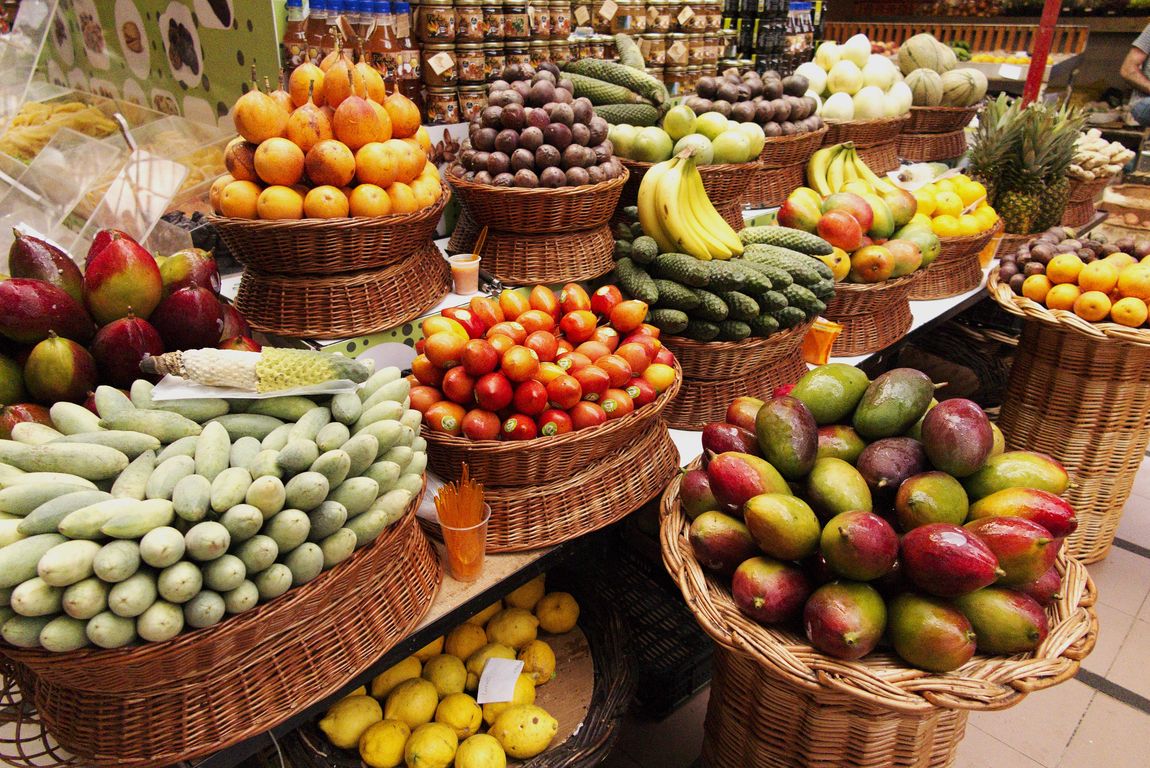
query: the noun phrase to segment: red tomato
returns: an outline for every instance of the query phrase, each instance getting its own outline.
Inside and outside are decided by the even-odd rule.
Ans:
[[[659,339],[662,331],[657,327],[644,322],[635,332],[644,335],[651,336],[652,338]]]
[[[520,289],[510,289],[502,291],[499,297],[499,303],[506,320],[515,320],[524,312],[530,309],[529,292],[525,287]]]
[[[541,436],[550,436],[567,433],[573,431],[574,427],[573,421],[570,415],[562,410],[550,409],[545,411],[540,415],[539,422],[540,429],[539,430]]]
[[[630,334],[623,338],[620,346],[628,344],[635,344],[643,348],[647,354],[648,364],[653,361],[662,344],[659,340],[651,336],[644,334],[641,329]]]
[[[538,434],[538,429],[536,423],[531,417],[524,414],[516,413],[505,420],[502,426],[502,431],[503,439],[515,441],[534,439]]]
[[[591,340],[601,342],[612,352],[619,346],[620,340],[620,335],[615,329],[608,326],[599,326],[592,335]]]
[[[497,334],[505,335],[510,338],[517,344],[521,344],[526,337],[528,333],[524,326],[517,322],[513,321],[504,321],[495,325],[488,329],[487,334],[488,339]]]
[[[523,345],[535,351],[541,362],[552,362],[557,358],[558,342],[554,334],[546,330],[539,330],[530,333],[524,341]]]
[[[614,307],[623,301],[623,297],[621,292],[615,285],[604,285],[594,292],[590,299],[591,310],[595,313],[605,317],[609,316]]]
[[[463,350],[468,341],[452,333],[440,332],[428,337],[426,341],[425,356],[436,366],[445,370],[460,364]]]
[[[633,342],[629,342],[620,345],[615,351],[615,355],[626,360],[634,374],[639,375],[649,365],[654,354],[648,353],[647,349],[641,344]]]
[[[485,327],[489,328],[494,325],[505,320],[503,312],[497,300],[487,296],[477,296],[470,299],[469,306],[470,310],[482,321]]]
[[[514,340],[510,337],[501,333],[490,334],[487,340],[497,352],[500,359],[506,351],[515,345]]]
[[[601,400],[601,404],[609,420],[621,418],[631,413],[634,409],[634,402],[625,390],[613,388],[608,390],[603,396]]]
[[[565,314],[581,310],[591,310],[591,300],[584,288],[580,285],[576,283],[569,283],[563,286],[559,298],[561,311]]]
[[[505,352],[501,362],[501,370],[506,377],[514,382],[522,382],[532,378],[538,370],[540,362],[537,353],[533,350],[523,346],[516,345]]]
[[[546,386],[553,380],[558,377],[565,374],[564,369],[554,362],[542,362],[533,379],[541,383]]]
[[[564,338],[557,338],[557,351],[556,358],[573,351],[574,347],[571,342]]]
[[[629,381],[625,389],[628,395],[632,398],[635,408],[639,408],[657,400],[658,394],[650,383],[640,377],[637,376]]]
[[[434,315],[424,319],[421,324],[421,328],[424,338],[429,337],[440,332],[451,332],[463,337],[467,338],[467,331],[456,321],[441,315]]]
[[[579,344],[591,338],[595,330],[598,321],[594,314],[586,310],[578,310],[562,316],[558,326],[564,337],[574,344]]]
[[[413,387],[421,385],[417,377],[413,374],[409,374],[404,377],[405,380],[407,380],[410,386]],[[94,394],[93,398],[89,398],[94,400]],[[86,402],[85,404],[86,408],[87,406]]]
[[[592,360],[596,360],[607,355],[611,354],[611,349],[603,343],[598,341],[585,341],[576,348],[576,352],[582,353]]]
[[[571,352],[560,357],[557,362],[559,366],[569,373],[573,373],[574,371],[592,364],[592,360],[587,356],[578,352]]]
[[[607,419],[606,412],[598,404],[584,400],[574,406],[569,412],[573,422],[573,425],[576,431],[597,426],[605,423]]]
[[[443,394],[449,399],[463,405],[469,405],[474,402],[474,388],[477,381],[465,371],[464,366],[456,366],[445,373],[442,385]]]
[[[474,387],[475,399],[480,408],[491,411],[499,411],[509,406],[512,401],[514,392],[512,384],[502,373],[490,373],[479,378]]]
[[[571,408],[582,399],[582,387],[578,379],[571,375],[563,374],[550,382],[547,386],[547,395],[552,408],[567,410]]]
[[[417,355],[412,362],[412,369],[413,373],[423,385],[437,387],[442,383],[444,370],[436,366],[424,355]]]
[[[476,377],[493,372],[499,364],[501,355],[488,339],[471,339],[465,346],[461,356],[461,363],[469,375]]]
[[[501,423],[499,417],[494,413],[481,409],[473,409],[465,414],[462,420],[462,434],[472,440],[498,440],[500,436]]]
[[[644,323],[648,310],[647,303],[636,300],[628,300],[618,304],[610,311],[610,323],[618,332],[625,333],[638,329]]]
[[[456,403],[448,401],[441,401],[431,406],[424,415],[424,419],[433,429],[453,435],[461,435],[462,420],[466,413],[463,407]]]
[[[520,412],[532,416],[540,415],[546,408],[548,403],[548,391],[545,385],[537,381],[531,380],[519,384],[515,391],[513,399],[513,407]]]
[[[605,371],[595,365],[591,365],[575,371],[572,375],[581,386],[583,400],[595,402],[610,388],[610,377]]]
[[[487,326],[480,318],[469,310],[461,307],[450,307],[443,310],[443,316],[454,320],[460,324],[467,332],[470,338],[474,339],[478,338],[482,338],[486,330]]]
[[[444,399],[443,394],[436,388],[423,385],[412,386],[410,392],[411,408],[425,414],[430,406],[439,401]]]
[[[523,313],[517,318],[517,322],[523,326],[528,334],[538,331],[552,331],[556,326],[556,321],[553,316],[541,310],[532,309]]]
[[[614,354],[601,357],[595,361],[595,365],[605,371],[609,376],[611,387],[616,388],[622,387],[633,377],[633,372],[627,361],[623,358]]]
[[[659,349],[652,363],[657,363],[673,367],[675,359],[672,351],[668,348],[664,346]]]
[[[531,290],[529,297],[529,303],[532,309],[544,312],[552,316],[553,319],[558,319],[560,312],[560,306],[559,301],[555,294],[549,287],[538,285]]]

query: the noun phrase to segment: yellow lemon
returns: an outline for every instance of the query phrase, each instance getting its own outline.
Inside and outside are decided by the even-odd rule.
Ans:
[[[958,220],[959,230],[961,234],[965,236],[977,234],[983,230],[981,221],[974,214],[962,214]]]
[[[552,648],[544,640],[534,640],[519,651],[518,658],[524,662],[523,673],[531,677],[536,685],[543,685],[555,677],[556,658]]]
[[[373,724],[364,732],[359,741],[359,752],[362,760],[370,768],[396,768],[403,764],[405,745],[411,732],[409,727],[400,720],[383,720]]]
[[[534,606],[545,594],[545,580],[546,574],[541,574],[508,594],[503,599],[504,604],[508,607],[520,608],[530,611]]]
[[[385,699],[392,690],[401,682],[408,679],[419,678],[421,673],[421,667],[420,660],[413,656],[410,656],[375,677],[371,684],[371,695],[378,699]]]
[[[546,632],[553,634],[561,634],[571,631],[575,626],[578,620],[580,610],[577,602],[571,594],[564,592],[554,592],[545,596],[536,607],[536,614],[539,619],[540,627]]]
[[[492,725],[500,714],[511,706],[521,704],[534,704],[536,697],[536,692],[533,680],[527,674],[520,674],[515,683],[513,691],[512,700],[508,702],[490,702],[482,705],[482,716],[485,723]]]
[[[917,212],[929,216],[934,212],[936,205],[935,194],[935,190],[928,185],[920,188],[913,193],[917,201]]]
[[[444,644],[444,637],[440,636],[422,648],[415,652],[414,656],[421,662],[423,662],[430,658],[443,652]]]
[[[939,193],[944,192],[948,192],[952,193],[955,192],[956,186],[956,182],[952,176],[948,178],[933,182],[934,185]]]
[[[961,235],[961,229],[958,218],[952,215],[940,215],[932,219],[931,226],[933,233],[940,237],[951,237]]]
[[[500,599],[483,610],[467,619],[466,623],[484,626],[490,619],[493,616],[503,609],[503,604]]]
[[[478,734],[468,738],[460,744],[455,756],[455,768],[506,768],[506,755],[498,740],[488,734]]]
[[[373,724],[383,719],[383,713],[378,702],[373,697],[360,695],[344,698],[331,707],[319,723],[319,727],[335,747],[348,749],[355,748],[364,732]]]
[[[930,230],[932,221],[931,217],[921,213],[915,213],[906,226],[922,227]]]
[[[975,210],[974,215],[980,222],[984,231],[991,229],[997,224],[999,218],[997,212],[991,206],[983,204]]]
[[[936,203],[934,214],[936,218],[942,215],[959,216],[964,207],[963,201],[956,192],[944,191],[938,194],[935,199]]]
[[[461,659],[466,659],[489,641],[483,626],[471,623],[465,623],[457,626],[449,632],[445,639],[444,651],[448,654],[455,656]]]
[[[399,719],[413,729],[432,720],[439,700],[435,686],[429,681],[421,679],[409,679],[398,684],[387,697],[383,712],[386,719]]]
[[[515,758],[526,759],[536,756],[546,750],[558,729],[558,721],[543,709],[534,705],[515,705],[502,712],[488,732],[499,741],[507,754]]]
[[[967,180],[958,183],[956,191],[962,201],[964,207],[968,206],[978,200],[986,198],[986,190],[984,185],[976,181]]]
[[[428,659],[423,668],[421,677],[433,684],[440,698],[456,693],[461,693],[464,689],[467,677],[467,672],[463,662],[459,657],[447,654],[441,654]]]
[[[478,685],[479,678],[488,659],[493,658],[502,658],[515,661],[515,650],[506,645],[492,642],[472,654],[466,661],[466,667],[468,674],[466,684],[466,690],[474,691]]]
[[[464,693],[455,693],[447,696],[441,700],[436,710],[434,721],[451,727],[459,739],[465,739],[477,733],[483,721],[481,708],[472,697]]]
[[[441,723],[427,723],[415,729],[408,740],[405,749],[404,757],[407,768],[446,768],[452,764],[458,747],[458,737],[450,727]]]
[[[517,649],[522,647],[536,638],[539,621],[530,611],[522,608],[506,608],[491,619],[488,623],[486,629],[487,635],[491,642],[500,643]]]

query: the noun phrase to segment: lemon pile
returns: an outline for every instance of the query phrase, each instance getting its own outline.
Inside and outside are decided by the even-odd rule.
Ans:
[[[335,747],[357,750],[368,768],[447,768],[505,768],[508,758],[529,759],[546,750],[558,731],[558,722],[544,709],[535,705],[536,688],[555,679],[556,657],[551,647],[537,633],[562,634],[575,629],[580,609],[572,595],[561,592],[545,593],[545,575],[540,575],[373,679],[369,688],[361,688],[332,706],[318,725]],[[521,659],[524,663],[510,702],[478,704],[474,697],[485,665],[490,658]]]
[[[995,210],[986,203],[987,192],[983,184],[962,174],[926,184],[913,192],[918,202],[917,213],[930,218],[931,229],[939,237],[967,236],[986,232],[995,226],[999,218]],[[963,213],[973,205],[971,212]]]

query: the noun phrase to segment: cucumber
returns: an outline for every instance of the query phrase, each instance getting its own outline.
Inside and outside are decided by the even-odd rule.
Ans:
[[[90,577],[65,588],[62,600],[62,609],[70,617],[84,620],[89,619],[106,610],[110,586],[96,577]]]
[[[428,447],[426,439],[421,436],[416,436],[413,440],[409,447],[411,447],[414,452],[419,453],[426,453]]]
[[[161,598],[170,602],[181,604],[193,598],[203,588],[203,575],[196,565],[187,561],[180,561],[162,570],[157,579],[157,590]]]
[[[8,440],[0,440],[0,462],[9,464],[27,472],[47,472],[70,473],[91,481],[115,478],[129,465],[128,457],[121,452],[105,446],[53,443],[45,445],[31,446]]]
[[[375,501],[367,512],[347,521],[345,526],[355,532],[357,537],[357,548],[362,547],[374,541],[384,529],[400,519],[413,498],[409,490],[397,489],[388,492]]]
[[[230,410],[230,414],[242,414],[247,413],[250,408],[254,404],[255,400],[250,398],[225,398]]]
[[[218,522],[210,521],[205,521],[196,524],[185,533],[185,543],[187,555],[195,560],[204,562],[216,559],[226,553],[230,545],[230,534],[227,528]]]
[[[246,493],[245,502],[259,510],[265,520],[283,509],[286,497],[286,492],[283,484],[278,478],[270,476],[264,476],[253,480]]]
[[[233,543],[245,541],[259,532],[264,522],[264,516],[260,510],[250,504],[237,504],[229,509],[221,516],[219,521],[228,531]]]
[[[378,422],[392,422],[399,423],[406,410],[402,402],[387,400],[366,409],[351,429],[352,434],[357,434],[369,426]]]
[[[109,592],[108,599],[109,609],[118,616],[126,618],[133,618],[138,616],[154,603],[158,597],[156,576],[149,572],[142,571],[134,574],[127,579],[115,584]]]
[[[276,543],[280,553],[288,553],[306,541],[310,532],[310,520],[307,514],[297,509],[284,509],[267,521],[261,533],[271,538]]]
[[[402,404],[410,395],[411,383],[406,379],[400,379],[384,385],[362,402],[362,412],[357,421],[361,421],[369,412],[377,406],[387,402]]]
[[[261,442],[261,448],[265,450],[274,450],[278,452],[284,448],[288,442],[293,424],[285,424],[272,430]]]
[[[422,413],[408,407],[399,421],[407,428],[399,444],[409,446],[420,429],[422,424]]]
[[[309,398],[302,396],[281,396],[254,400],[246,412],[249,414],[271,416],[286,422],[297,422],[306,414],[316,407],[316,403]]]
[[[264,601],[271,600],[285,593],[292,586],[293,574],[286,564],[276,563],[257,575],[254,582],[258,590],[259,598]]]
[[[43,555],[55,546],[64,543],[67,539],[63,536],[53,533],[47,533],[31,536],[12,543],[0,549],[0,589],[12,587],[37,576],[37,563]]]
[[[272,566],[279,554],[278,546],[273,539],[263,534],[259,534],[244,542],[234,551],[243,563],[247,574],[257,574]]]
[[[317,542],[322,540],[339,530],[347,520],[348,513],[345,507],[337,502],[329,500],[324,502],[308,514],[310,525],[308,540]]]
[[[135,505],[109,519],[101,528],[101,533],[112,538],[133,540],[138,539],[154,529],[171,524],[175,518],[173,503],[165,499],[153,499],[142,501],[136,501]]]
[[[153,385],[145,380],[139,379],[132,383],[130,394],[131,401],[138,409],[157,410],[172,412],[201,423],[228,413],[230,409],[227,401],[220,398],[196,398],[155,401],[152,396]]]
[[[182,631],[184,624],[183,610],[180,606],[160,600],[156,602],[137,618],[136,630],[140,638],[152,642],[161,642],[172,639]]]
[[[337,421],[333,421],[321,428],[316,437],[316,444],[319,451],[326,452],[338,448],[344,444],[351,436],[349,428],[343,424]],[[355,402],[359,403],[357,397]]]
[[[331,412],[327,407],[316,406],[300,417],[293,426],[289,435],[289,442],[293,439],[301,439],[313,441],[321,428],[331,421]]]
[[[105,649],[112,649],[126,646],[137,640],[135,619],[119,616],[109,611],[104,611],[93,617],[87,623],[86,634],[93,644]]]
[[[362,402],[367,400],[384,385],[402,378],[402,374],[399,368],[393,366],[389,366],[379,370],[370,376],[358,391],[358,395]]]
[[[114,541],[104,545],[94,558],[93,569],[96,576],[105,582],[113,584],[125,581],[138,572],[141,558],[139,545],[135,542],[125,541]]]
[[[319,449],[312,440],[301,438],[292,438],[280,452],[277,462],[279,466],[286,474],[293,475],[307,470],[317,459],[319,455]]]
[[[362,476],[370,478],[377,482],[381,494],[391,490],[399,478],[403,470],[398,464],[390,461],[380,461],[372,464],[365,470]]]
[[[409,491],[413,497],[418,495],[423,487],[423,479],[422,474],[415,474],[406,471],[396,483],[395,488]]]
[[[53,423],[56,429],[65,435],[96,431],[102,429],[99,425],[100,417],[84,406],[68,402],[57,402],[50,407],[49,412]]]
[[[166,568],[180,561],[185,552],[185,545],[184,536],[177,529],[167,526],[161,526],[153,529],[144,535],[139,542],[139,553],[142,560],[150,566],[157,568]]]
[[[39,617],[33,617],[13,616],[4,622],[0,634],[7,643],[14,646],[24,648],[40,648],[39,636],[43,629],[52,621],[52,617],[43,616]]]
[[[49,426],[35,422],[19,422],[11,427],[11,438],[18,442],[33,445],[46,444],[65,437],[65,435]]]
[[[23,471],[9,465],[0,463],[0,488],[2,488],[19,481],[19,479],[25,475]]]
[[[185,478],[195,473],[195,460],[191,456],[177,455],[157,465],[146,484],[145,495],[147,499],[172,499],[176,485]]]
[[[112,496],[119,498],[145,499],[147,482],[156,467],[156,451],[148,450],[138,455],[119,476],[112,485],[111,492]]]
[[[649,311],[647,317],[647,322],[659,328],[660,330],[669,334],[678,334],[686,328],[689,320],[688,316],[683,312],[679,310],[667,309],[655,309]]]
[[[417,450],[413,450],[413,456],[412,460],[405,469],[407,474],[423,475],[426,470],[428,458],[426,451]]]
[[[63,587],[50,585],[40,577],[35,577],[21,583],[15,587],[10,598],[10,607],[19,615],[29,617],[48,616],[58,614],[62,608]]]
[[[739,341],[745,339],[751,335],[751,327],[745,322],[729,319],[718,324],[719,328],[718,339],[724,341]]]
[[[331,568],[347,559],[354,551],[358,542],[355,532],[347,528],[341,528],[334,533],[324,539],[320,543],[320,547],[323,557],[323,569],[326,570]]]
[[[274,417],[255,414],[239,414],[231,413],[211,420],[208,423],[218,423],[224,426],[233,442],[247,435],[261,441],[273,430],[283,425],[283,421]]]
[[[331,400],[330,407],[335,422],[349,426],[355,422],[361,414],[363,409],[363,401],[360,400],[359,395],[353,392],[336,394]]]
[[[297,475],[289,480],[285,486],[286,502],[287,506],[307,512],[315,508],[327,497],[330,487],[326,478],[321,473],[308,471]]]
[[[10,519],[0,520],[0,548],[28,537],[26,534],[20,532],[20,526],[24,521],[18,518]],[[54,525],[50,531],[39,531],[42,532],[51,532],[55,530]]]
[[[384,452],[397,445],[403,437],[403,425],[395,421],[378,421],[368,425],[354,436],[352,440],[369,437],[374,437],[376,441],[376,453],[370,458],[373,462],[380,453]],[[353,464],[357,463],[352,450],[349,450],[348,443],[341,447],[353,457]]]
[[[20,474],[11,476],[5,481],[0,483],[0,489],[10,488],[14,486],[30,484],[55,484],[59,483],[82,486],[87,489],[96,490],[98,486],[94,482],[71,473],[51,472],[24,472],[8,465],[0,464],[3,469]]]
[[[324,565],[323,551],[318,544],[311,542],[305,542],[289,553],[284,560],[284,564],[289,568],[292,574],[292,586],[299,586],[313,580],[322,572]]]
[[[395,446],[381,456],[380,460],[392,462],[400,466],[401,471],[405,470],[414,457],[414,452],[409,447],[403,446]]]
[[[658,286],[644,268],[637,264],[630,258],[625,257],[618,260],[615,264],[615,280],[623,291],[631,298],[638,299],[651,304],[658,302],[662,296]]]
[[[177,456],[185,456],[193,458],[198,444],[198,436],[191,436],[176,441],[169,444],[157,455],[156,462],[157,466]]]
[[[105,446],[120,451],[131,460],[148,451],[157,451],[162,447],[159,440],[151,435],[138,432],[113,429],[105,429],[100,431],[75,434],[61,437],[55,443],[78,443]]]
[[[239,587],[224,594],[223,598],[225,603],[226,612],[233,615],[242,613],[255,607],[259,600],[260,594],[254,583],[245,580]]]
[[[18,517],[24,517],[40,506],[56,498],[69,494],[92,489],[88,486],[77,483],[68,483],[58,482],[53,484],[23,483],[0,490],[0,512]]]
[[[229,468],[231,445],[231,440],[226,429],[217,422],[209,422],[204,428],[198,439],[194,458],[195,464],[195,472],[211,481],[215,480],[218,475]]]
[[[209,627],[218,623],[223,617],[226,611],[224,599],[220,594],[209,590],[205,590],[183,605],[184,624],[195,629]]]
[[[721,331],[718,324],[710,321],[698,319],[691,319],[682,334],[688,338],[700,341],[710,341],[716,339]]]
[[[130,398],[118,389],[107,385],[101,385],[96,388],[93,398],[96,410],[102,421],[112,416],[136,410]]]
[[[205,477],[195,474],[189,474],[178,481],[172,491],[171,498],[174,512],[182,520],[193,523],[201,521],[205,518],[210,507],[212,484]]]
[[[257,479],[267,476],[278,478],[282,477],[283,472],[278,465],[279,450],[264,449],[259,452],[248,466],[247,468],[253,479]]]
[[[187,436],[198,436],[203,428],[196,422],[172,412],[133,409],[129,411],[118,412],[106,417],[101,417],[101,426],[107,429],[126,430],[140,432],[153,436],[163,443],[169,443]]]
[[[75,540],[62,543],[47,551],[40,559],[37,566],[37,575],[49,585],[56,587],[66,587],[91,577],[93,573],[93,564],[95,557],[102,548],[97,542],[82,540]]]
[[[379,494],[379,487],[377,483],[369,478],[356,477],[347,480],[329,494],[329,500],[342,504],[346,509],[349,517],[353,517],[365,512],[375,500]]]
[[[67,616],[58,616],[53,619],[42,629],[39,637],[40,645],[48,651],[57,652],[67,652],[81,649],[91,644],[86,634],[87,622]]]
[[[203,572],[203,583],[206,588],[219,592],[226,592],[239,587],[246,578],[246,568],[242,560],[235,555],[227,554],[205,565]]]
[[[262,449],[261,442],[253,437],[243,437],[233,443],[230,450],[229,462],[229,466],[234,467],[242,467],[247,468],[256,456]]]
[[[211,490],[211,506],[214,511],[221,513],[244,501],[247,491],[252,482],[252,477],[248,470],[243,468],[228,468],[219,474],[212,483]]]
[[[347,452],[337,448],[321,455],[310,465],[309,470],[324,475],[327,479],[330,487],[334,488],[340,485],[348,477],[351,467],[351,459]]]

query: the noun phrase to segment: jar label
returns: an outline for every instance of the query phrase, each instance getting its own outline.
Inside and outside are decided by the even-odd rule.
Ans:
[[[647,8],[647,17],[649,26],[653,26],[657,25],[659,14],[658,6],[650,5]]]
[[[579,6],[575,8],[574,14],[577,24],[581,26],[586,26],[590,20],[590,14],[586,6]]]
[[[408,37],[410,35],[411,29],[410,17],[406,13],[395,15],[396,31],[397,37],[401,39]]]
[[[677,20],[680,26],[686,25],[695,15],[694,11],[692,10],[690,6],[684,6],[679,13],[677,17]]]
[[[441,76],[445,72],[452,68],[455,64],[455,60],[449,52],[444,51],[433,56],[428,59],[428,63],[437,76]]]
[[[676,41],[667,48],[666,58],[670,61],[678,63],[683,63],[687,62],[689,54],[687,45],[681,41]]]
[[[614,18],[618,10],[618,5],[612,0],[605,0],[599,8],[598,15],[609,21]]]

